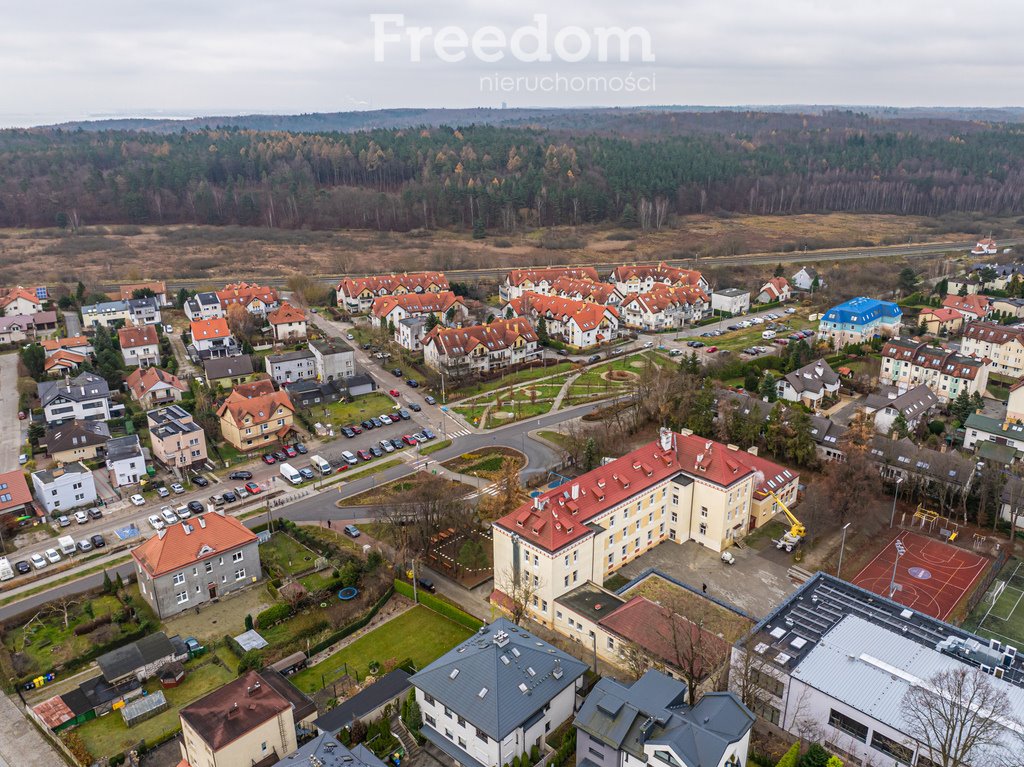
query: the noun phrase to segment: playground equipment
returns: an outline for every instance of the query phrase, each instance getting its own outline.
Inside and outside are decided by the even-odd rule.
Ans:
[[[939,513],[935,511],[926,509],[923,504],[919,504],[913,516],[912,521],[912,526],[916,526],[919,522],[922,529],[927,528],[929,532],[932,532],[936,523],[940,518]]]
[[[346,601],[354,599],[358,594],[358,590],[353,587],[347,587],[342,589],[338,592],[338,596],[339,600]]]
[[[784,549],[788,552],[792,552],[795,547],[800,544],[806,535],[806,528],[803,524],[788,508],[774,492],[769,491],[769,494],[785,514],[791,523],[791,528],[779,538],[771,540],[778,550]]]

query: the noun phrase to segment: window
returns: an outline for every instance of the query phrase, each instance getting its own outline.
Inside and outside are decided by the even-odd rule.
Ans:
[[[467,748],[467,744],[465,740],[465,739],[460,736],[457,740],[458,742],[459,747],[465,750]]]
[[[246,572],[244,568],[240,568],[235,571],[235,579],[238,580],[244,579],[246,575]]]
[[[578,571],[574,570],[572,574],[572,581],[575,583],[578,579]]]
[[[899,761],[909,765],[912,760],[912,750],[896,741],[878,732],[873,732],[871,740],[871,746]]]
[[[212,561],[207,561],[205,564],[205,572],[207,573],[211,573],[213,569],[213,565]]]
[[[665,750],[656,750],[654,753],[655,758],[667,764],[672,765],[672,767],[681,767],[680,762],[673,757],[671,753]]]
[[[460,715],[457,716],[457,721],[459,725],[460,726],[465,727],[466,723],[465,719]]]
[[[753,684],[777,697],[781,697],[784,691],[784,685],[782,681],[758,669],[753,669],[751,675],[751,680]]]
[[[239,551],[232,554],[232,562],[239,562],[243,560],[244,555],[242,551]]]
[[[556,618],[560,621],[563,617],[562,611],[558,610],[556,612]]]
[[[670,516],[670,521],[674,523],[678,522],[678,516],[677,512],[673,511]]]
[[[702,521],[699,525],[699,532],[702,536],[707,534],[707,523],[703,522]]]
[[[610,649],[614,649],[614,640],[612,637],[608,637],[607,640],[607,648]]]
[[[480,740],[485,743],[489,742],[488,736],[479,728],[475,728],[476,732],[476,737]]]
[[[268,742],[264,741],[261,744],[261,751],[266,753],[267,749],[267,743]]]
[[[183,591],[176,594],[176,600],[178,604],[182,604],[188,601],[188,596],[187,591]]]
[[[829,725],[841,731],[862,742],[866,742],[867,738],[868,726],[842,713],[832,709],[829,718]]]
[[[669,539],[674,541],[675,539],[676,541],[676,533],[675,529],[669,529]]]
[[[917,763],[917,767],[943,767],[940,763],[933,760],[922,754],[918,756]]]
[[[181,572],[177,573],[173,576],[173,585],[180,585],[184,584],[185,580],[185,573]]]
[[[703,519],[708,517],[708,511],[707,507],[702,506],[701,508],[700,515]]]
[[[752,708],[755,714],[773,724],[778,725],[781,717],[779,709],[768,703],[755,698]]]

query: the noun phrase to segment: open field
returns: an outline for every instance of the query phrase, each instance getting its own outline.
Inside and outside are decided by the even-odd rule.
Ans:
[[[260,558],[264,569],[287,575],[293,575],[312,568],[317,557],[316,553],[296,541],[286,534],[278,532],[272,535],[270,541],[260,546]]]
[[[322,689],[324,681],[330,682],[347,671],[351,676],[366,677],[370,661],[382,663],[392,658],[399,662],[409,658],[421,669],[470,635],[470,630],[422,606],[416,606],[356,640],[319,664],[306,669],[291,677],[292,683],[305,692],[312,693]]]
[[[338,231],[308,231],[237,227],[154,226],[84,227],[74,236],[58,230],[0,230],[0,283],[9,284],[36,282],[57,285],[67,280],[114,285],[146,278],[189,281],[199,286],[217,286],[244,274],[251,278],[285,278],[292,274],[333,275],[401,270],[515,267],[561,263],[606,263],[696,256],[705,258],[736,253],[779,252],[782,261],[785,253],[811,248],[878,245],[935,240],[969,240],[975,235],[959,232],[935,232],[927,218],[836,213],[783,216],[730,216],[694,215],[675,218],[675,227],[652,233],[630,232],[631,239],[618,239],[616,227],[574,227],[573,236],[584,241],[582,249],[544,250],[535,233],[500,236],[497,232],[485,240],[472,240],[469,233],[429,232],[426,237],[364,230]],[[1018,230],[1012,219],[977,221],[983,229]],[[503,239],[509,247],[494,246]]]
[[[1003,643],[1018,647],[1024,646],[1024,583],[1024,562],[1016,558],[1010,558],[1006,563],[998,578],[994,581],[974,611],[963,624],[964,628],[986,638],[994,638]]]

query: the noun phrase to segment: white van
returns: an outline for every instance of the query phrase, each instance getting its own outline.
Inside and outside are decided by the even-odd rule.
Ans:
[[[343,451],[340,456],[345,460],[348,465],[352,466],[357,465],[358,461],[355,455],[349,451]]]
[[[280,464],[280,472],[288,481],[294,485],[301,484],[302,478],[298,471],[292,466],[288,462]]]
[[[762,332],[762,339],[766,340],[770,340],[775,338],[777,334],[775,330],[766,330]]]
[[[319,472],[322,476],[326,476],[332,474],[332,469],[330,463],[320,456],[318,455],[313,455],[310,459],[311,467]]]
[[[5,557],[0,557],[0,581],[5,581],[14,578],[14,572],[7,558]]]
[[[58,539],[58,545],[60,552],[66,556],[72,555],[76,552],[77,548],[76,542],[72,536],[63,536]]]

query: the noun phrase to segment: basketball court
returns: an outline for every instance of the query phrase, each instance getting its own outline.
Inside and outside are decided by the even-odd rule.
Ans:
[[[895,601],[921,613],[945,620],[964,596],[984,573],[989,565],[989,560],[979,555],[913,532],[903,531],[888,542],[878,554],[852,581],[855,585]]]

